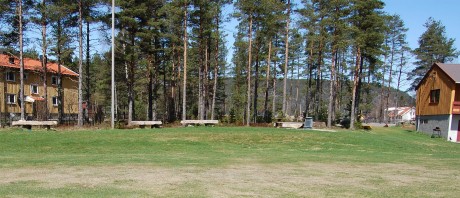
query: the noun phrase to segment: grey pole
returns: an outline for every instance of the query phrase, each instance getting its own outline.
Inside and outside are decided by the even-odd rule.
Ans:
[[[115,97],[115,75],[114,71],[115,65],[115,57],[114,53],[115,49],[115,41],[114,43],[115,37],[114,29],[115,27],[115,13],[114,15],[115,9],[115,0],[112,0],[112,52],[111,79],[111,122],[111,128],[114,129],[115,125],[114,119],[115,119],[114,107],[115,103],[114,101]]]

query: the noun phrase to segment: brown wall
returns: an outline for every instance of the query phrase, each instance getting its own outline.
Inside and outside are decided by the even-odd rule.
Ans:
[[[454,98],[455,83],[438,67],[434,65],[434,68],[430,71],[426,78],[423,79],[420,85],[417,90],[416,107],[416,115],[442,115],[451,114],[452,109],[452,105]],[[439,103],[434,104],[430,104],[430,90],[440,89],[440,94]],[[434,80],[431,76],[435,76]]]
[[[19,95],[20,79],[19,70],[9,70],[15,72],[15,82],[6,81],[6,72],[8,69],[0,67],[0,97],[2,102],[0,102],[0,111],[5,114],[5,105],[8,113],[20,113],[20,109],[19,104],[14,104],[8,105],[5,101],[5,87],[6,89],[6,93],[11,94],[16,94],[16,102],[19,103],[18,99]],[[63,100],[65,114],[74,114],[78,113],[78,77],[72,76],[63,76],[63,82],[64,102]],[[27,71],[27,78],[24,83],[24,94],[30,96],[44,96],[44,88],[43,83],[39,74],[35,72],[31,71]],[[48,103],[49,113],[53,114],[58,113],[57,106],[52,106],[52,97],[57,96],[57,86],[51,84],[51,78],[52,74],[48,74],[47,77]],[[39,88],[39,94],[31,94],[30,84],[37,84]],[[26,102],[26,113],[31,115],[32,111],[32,103]]]
[[[455,101],[460,101],[460,84],[456,84],[455,97]]]

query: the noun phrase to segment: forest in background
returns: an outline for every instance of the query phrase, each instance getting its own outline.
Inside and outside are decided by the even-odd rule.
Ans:
[[[115,49],[116,113],[117,120],[160,120],[167,122],[189,119],[229,119],[236,123],[248,124],[258,122],[268,122],[275,118],[288,119],[301,116],[311,116],[332,126],[335,120],[347,117],[354,123],[359,115],[373,117],[382,122],[389,122],[384,109],[393,106],[414,105],[413,101],[400,91],[401,84],[410,82],[412,90],[434,62],[451,62],[459,53],[453,46],[454,40],[445,36],[445,28],[440,21],[430,18],[425,23],[426,30],[419,38],[419,47],[413,50],[408,47],[406,40],[407,29],[398,15],[390,15],[382,11],[384,4],[381,0],[304,0],[297,6],[289,0],[117,0]],[[110,73],[111,53],[92,53],[91,40],[101,35],[109,40],[111,23],[110,2],[98,0],[0,0],[0,37],[4,50],[22,56],[35,58],[46,57],[81,74],[79,81],[79,107],[78,124],[82,126],[84,118],[92,116],[84,112],[81,103],[85,100],[90,108],[103,110],[109,116],[111,78]],[[226,46],[224,25],[230,16],[238,20],[238,25],[234,35],[234,46]],[[231,4],[234,9],[231,15],[225,17],[222,10]],[[40,49],[22,48],[33,42],[39,43]],[[408,62],[414,56],[416,68],[408,68]],[[234,51],[231,61],[227,62],[229,47]],[[29,31],[40,37],[22,38]],[[41,66],[46,73],[46,58]]]

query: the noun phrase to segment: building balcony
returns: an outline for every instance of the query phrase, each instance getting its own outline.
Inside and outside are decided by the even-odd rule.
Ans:
[[[454,101],[453,103],[452,114],[460,115],[460,101]]]

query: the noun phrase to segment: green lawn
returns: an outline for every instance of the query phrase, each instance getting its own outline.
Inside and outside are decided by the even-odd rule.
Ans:
[[[460,193],[460,144],[450,143],[438,138],[433,139],[426,135],[399,128],[377,128],[371,131],[349,131],[327,132],[277,129],[273,128],[189,127],[185,128],[174,128],[127,130],[31,131],[16,129],[0,129],[0,197],[156,197],[324,197],[328,196],[339,197],[424,197],[457,197]]]

